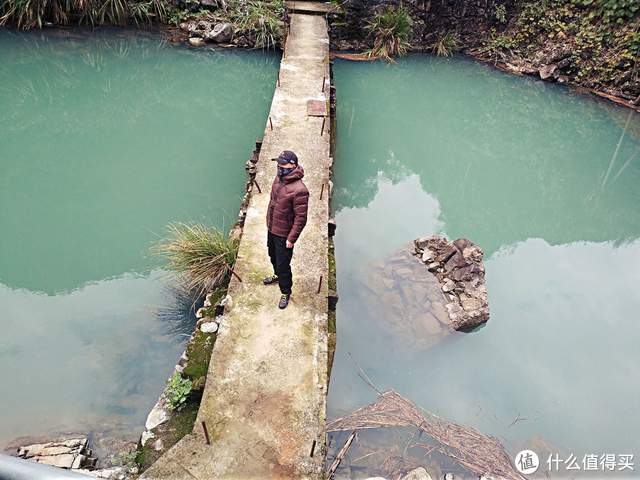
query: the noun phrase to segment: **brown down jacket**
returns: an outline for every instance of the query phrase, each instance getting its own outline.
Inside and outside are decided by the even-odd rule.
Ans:
[[[267,211],[267,228],[273,234],[287,239],[290,243],[295,243],[307,222],[307,216],[309,192],[302,180],[304,176],[304,170],[299,164],[293,171],[283,177],[276,175],[272,187],[269,205]]]

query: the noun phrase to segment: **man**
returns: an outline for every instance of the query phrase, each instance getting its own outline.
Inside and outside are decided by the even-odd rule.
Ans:
[[[281,291],[281,297],[278,305],[280,309],[286,308],[289,302],[293,282],[292,278],[291,263],[294,245],[306,224],[307,218],[309,192],[302,180],[304,176],[304,170],[298,163],[298,158],[294,152],[285,150],[277,158],[271,159],[277,162],[277,174],[272,186],[271,195],[266,217],[268,232],[267,246],[270,258],[275,274],[262,280],[265,285],[278,283]]]

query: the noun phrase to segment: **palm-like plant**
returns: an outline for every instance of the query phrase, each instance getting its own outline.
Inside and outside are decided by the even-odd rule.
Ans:
[[[451,32],[447,32],[446,34],[440,34],[438,35],[434,44],[432,47],[432,51],[438,56],[451,56],[454,52],[458,50],[459,46],[459,39],[456,34]]]
[[[381,58],[391,62],[394,56],[400,56],[406,54],[410,46],[409,40],[411,35],[412,19],[408,12],[405,8],[401,7],[396,8],[389,6],[382,11],[378,13],[369,21],[365,27],[373,37],[373,47],[368,53],[369,57]]]

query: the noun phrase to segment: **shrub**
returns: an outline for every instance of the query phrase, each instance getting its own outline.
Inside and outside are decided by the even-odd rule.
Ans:
[[[459,39],[456,33],[448,32],[445,34],[439,34],[431,50],[438,56],[450,56],[459,49]]]
[[[168,237],[152,247],[152,252],[167,259],[169,268],[182,275],[187,291],[194,291],[201,296],[226,282],[237,253],[238,241],[230,239],[222,232],[216,228],[211,229],[199,224],[174,223],[168,226]]]
[[[391,62],[392,57],[406,54],[410,46],[409,41],[412,29],[412,20],[407,10],[402,7],[395,8],[387,5],[384,10],[376,14],[372,19],[367,22],[366,29],[373,37],[373,47],[368,53],[370,57],[381,58]]]
[[[178,410],[183,406],[191,392],[192,386],[191,380],[182,378],[182,376],[176,371],[168,381],[167,396],[169,409],[173,411]]]
[[[255,36],[255,46],[263,48],[274,48],[283,39],[283,30],[284,0],[272,0],[266,1],[256,0],[245,3],[241,1],[231,5],[233,10],[232,19],[240,30]]]
[[[41,28],[45,22],[51,22],[55,24],[67,24],[71,16],[79,17],[79,23],[87,23],[93,25],[122,25],[133,21],[137,23],[142,22],[150,23],[153,21],[164,22],[166,17],[166,8],[164,0],[150,0],[139,2],[126,0],[0,0],[0,25],[12,24],[24,29]]]

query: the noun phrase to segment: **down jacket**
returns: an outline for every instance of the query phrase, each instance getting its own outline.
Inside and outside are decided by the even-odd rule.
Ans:
[[[287,239],[290,243],[295,243],[307,222],[309,192],[302,180],[304,176],[304,169],[299,165],[292,171],[281,178],[278,174],[273,182],[269,205],[267,211],[267,228],[273,234]]]

